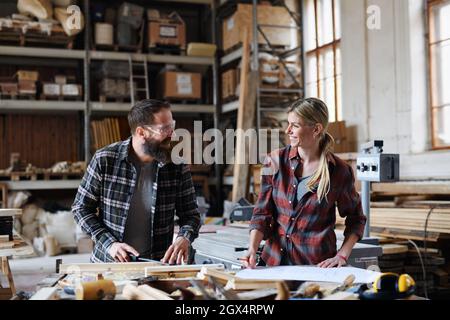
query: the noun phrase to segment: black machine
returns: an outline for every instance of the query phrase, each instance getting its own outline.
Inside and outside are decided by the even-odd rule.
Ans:
[[[253,211],[255,206],[253,205],[244,198],[241,198],[238,202],[237,206],[234,208],[230,215],[230,222],[239,221],[250,221],[252,217]]]

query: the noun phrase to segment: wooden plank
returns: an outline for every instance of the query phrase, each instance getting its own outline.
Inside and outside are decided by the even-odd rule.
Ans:
[[[187,272],[199,272],[203,268],[222,270],[224,269],[224,265],[222,264],[207,264],[209,265],[201,264],[198,264],[194,265],[176,265],[154,266],[149,266],[145,268],[145,276],[156,273],[171,273],[182,272],[180,273]]]
[[[387,183],[372,183],[371,188],[373,193],[382,193],[405,194],[442,194],[446,195],[450,194],[450,181],[446,182],[435,182],[432,181],[428,182],[409,182]]]
[[[0,257],[19,256],[26,256],[34,254],[34,250],[32,246],[28,245],[20,236],[16,235],[14,235],[14,247],[0,250]]]
[[[58,300],[57,289],[56,287],[46,287],[38,290],[29,300]]]
[[[14,247],[15,243],[14,241],[9,241],[5,242],[0,242],[0,250],[3,249],[10,249]]]
[[[132,271],[143,272],[147,266],[148,267],[158,265],[158,263],[148,262],[128,262],[124,263],[88,263],[66,264],[61,264],[59,273],[64,274],[76,274],[86,272],[100,273],[109,271],[114,272],[130,272]]]
[[[9,235],[0,235],[0,244],[4,243],[5,242],[9,242]]]
[[[229,280],[224,288],[227,290],[231,289],[234,290],[246,290],[267,289],[276,289],[277,287],[277,283],[280,281],[266,280],[247,280],[235,278],[236,279],[233,279]]]
[[[13,216],[18,216],[22,215],[22,209],[0,209],[0,217]]]
[[[382,244],[383,255],[395,254],[408,252],[408,247],[407,245],[389,244],[384,244],[383,246]]]
[[[203,267],[199,273],[197,274],[197,278],[201,280],[206,280],[208,276],[211,277],[215,278],[220,283],[224,285],[230,280],[235,279],[235,275],[233,273],[222,271],[217,270],[209,268]]]
[[[251,156],[251,146],[255,146],[258,141],[251,141],[246,144],[244,133],[247,129],[254,129],[255,116],[256,94],[258,78],[256,71],[249,71],[250,57],[250,38],[248,29],[244,29],[244,33],[243,52],[240,77],[240,89],[238,113],[237,124],[235,160],[233,178],[232,201],[236,202],[241,198],[247,195],[249,187],[249,156]]]

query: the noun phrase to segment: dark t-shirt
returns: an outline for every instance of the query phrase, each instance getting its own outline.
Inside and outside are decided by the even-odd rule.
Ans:
[[[151,210],[155,168],[154,162],[148,163],[141,163],[138,159],[131,158],[132,162],[136,169],[137,173],[137,178],[136,187],[132,197],[124,231],[124,242],[136,249],[140,254],[143,257],[150,255],[151,245],[151,226],[152,228]]]

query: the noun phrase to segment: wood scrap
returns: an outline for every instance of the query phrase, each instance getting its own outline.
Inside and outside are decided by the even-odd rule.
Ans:
[[[279,281],[276,283],[277,289],[277,294],[275,298],[275,300],[288,300],[290,297],[290,291],[285,281]]]
[[[195,276],[199,279],[202,280],[206,280],[208,276],[211,277],[215,278],[219,283],[226,285],[226,283],[230,280],[235,278],[234,273],[227,272],[225,271],[212,269],[210,268],[202,267],[201,271]]]
[[[273,288],[277,289],[277,283],[280,281],[270,280],[252,280],[236,278],[228,281],[225,287],[226,290],[232,289],[233,290],[247,290],[266,289]]]
[[[66,264],[61,264],[59,273],[64,274],[75,274],[89,272],[95,273],[104,272],[134,272],[132,271],[140,272],[144,272],[145,268],[148,267],[159,265],[158,263],[148,262],[127,262],[125,263],[88,263]]]
[[[52,287],[46,287],[38,290],[29,300],[58,300],[57,289],[58,288]]]
[[[123,290],[122,296],[129,300],[174,300],[168,294],[160,290],[151,287],[147,285],[143,285],[136,287],[132,285],[126,285]]]
[[[159,273],[164,273],[191,272],[197,274],[203,268],[222,270],[224,269],[224,264],[207,264],[209,265],[201,264],[195,265],[168,265],[164,266],[158,265],[149,266],[145,267],[145,276],[153,275]]]

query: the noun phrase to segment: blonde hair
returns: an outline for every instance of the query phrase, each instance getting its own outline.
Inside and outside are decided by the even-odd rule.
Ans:
[[[327,132],[329,115],[328,113],[328,109],[325,103],[319,99],[315,98],[307,98],[305,99],[301,99],[293,103],[290,107],[288,113],[293,112],[309,125],[321,124],[324,128],[320,135],[319,148],[321,154],[318,168],[311,177],[307,185],[308,191],[311,191],[318,183],[317,194],[319,203],[325,198],[330,190],[330,177],[327,158],[332,151],[334,144],[334,138]]]

